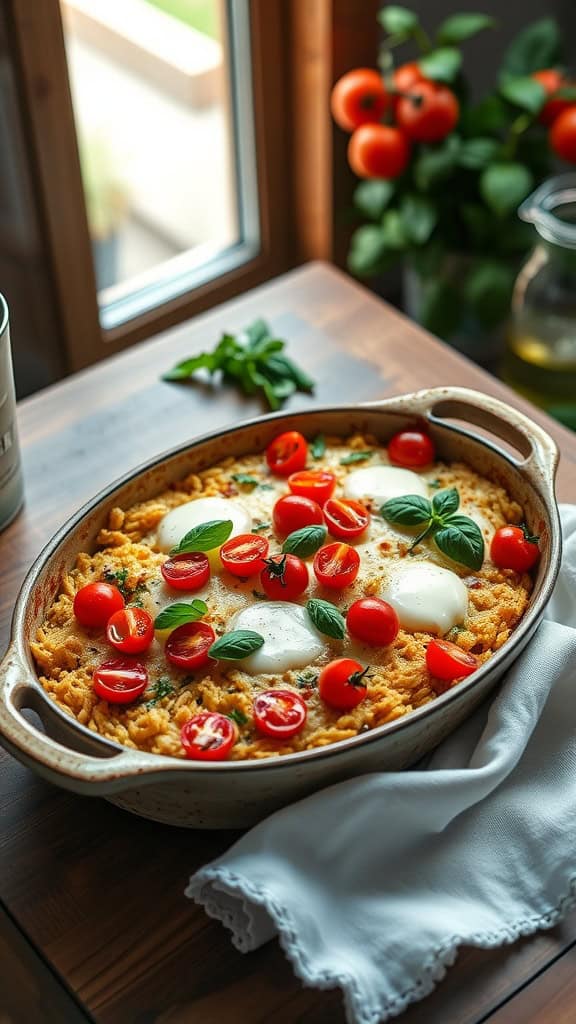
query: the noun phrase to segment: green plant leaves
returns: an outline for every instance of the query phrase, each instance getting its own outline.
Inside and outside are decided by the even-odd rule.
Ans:
[[[520,32],[511,43],[504,57],[502,65],[502,71],[504,75],[518,76],[527,75],[544,68],[552,67],[559,62],[560,52],[560,39],[558,26],[554,18],[546,17],[529,25]]]
[[[459,136],[451,134],[442,142],[436,145],[422,146],[413,164],[414,181],[418,189],[426,191],[450,176],[457,165],[461,144],[461,140]]]
[[[169,554],[177,554],[195,552],[206,552],[222,545],[229,537],[233,528],[233,520],[208,521],[193,528],[184,536],[176,547],[171,550]]]
[[[372,450],[363,450],[361,451],[354,451],[341,458],[339,464],[345,466],[365,461],[371,458],[374,453]]]
[[[410,193],[403,196],[400,206],[400,211],[405,231],[409,239],[417,245],[421,245],[427,242],[438,221],[438,213],[436,207],[429,198],[414,193]]]
[[[352,235],[348,260],[348,267],[352,273],[360,277],[371,276],[379,271],[382,258],[387,248],[382,229],[379,225],[367,225],[357,228]]]
[[[542,84],[529,76],[507,78],[500,84],[500,93],[509,102],[534,115],[538,114],[542,108],[546,99],[546,93]]]
[[[156,630],[173,629],[179,626],[187,623],[196,621],[204,616],[208,610],[206,603],[199,599],[195,599],[191,602],[178,602],[163,609],[156,618],[153,625]]]
[[[480,179],[480,189],[482,196],[494,212],[501,216],[508,214],[517,208],[530,191],[533,185],[533,177],[528,168],[519,163],[510,161],[493,164],[484,170]]]
[[[450,337],[457,329],[461,320],[463,306],[461,292],[450,280],[442,276],[435,276],[427,280],[424,285],[422,303],[420,311],[420,320],[423,326],[437,336],[445,339]]]
[[[471,519],[462,515],[455,515],[450,517],[449,522],[434,532],[434,541],[440,550],[454,561],[465,565],[473,570],[479,570],[482,566],[484,555],[484,542],[480,527]]]
[[[319,460],[324,456],[326,449],[326,443],[324,435],[320,434],[313,439],[310,445],[310,451],[312,456],[315,460]]]
[[[454,47],[442,47],[427,54],[419,59],[418,64],[424,76],[435,81],[448,82],[453,82],[460,69],[462,62],[462,55],[459,50]]]
[[[388,33],[395,36],[409,36],[418,27],[418,19],[416,14],[403,6],[393,5],[387,5],[379,11],[377,17],[379,22]]]
[[[458,509],[460,500],[459,494],[456,488],[452,488],[439,491],[432,497],[432,508],[434,515],[441,517],[451,515]]]
[[[208,652],[209,656],[221,660],[237,661],[247,657],[264,644],[264,638],[259,633],[249,630],[233,630],[223,635],[211,645]]]
[[[314,625],[318,631],[334,639],[342,639],[345,634],[345,622],[344,618],[337,608],[330,602],[320,599],[312,598],[307,602],[306,609]]]
[[[458,44],[472,37],[485,29],[492,28],[496,23],[494,18],[480,13],[460,13],[449,16],[441,24],[437,33],[437,41],[442,44]]]
[[[512,292],[515,279],[515,268],[507,263],[493,260],[485,260],[474,265],[468,274],[464,286],[464,294],[470,306],[481,325],[487,328],[492,328],[502,321],[509,314]]]
[[[487,137],[477,137],[464,140],[460,148],[458,155],[458,164],[463,167],[473,170],[480,170],[487,166],[494,158],[501,146],[498,140]]]
[[[380,513],[388,522],[410,526],[422,524],[430,520],[432,513],[431,503],[426,498],[416,495],[406,495],[396,498],[390,499],[381,506]]]
[[[395,192],[395,185],[392,181],[381,179],[368,179],[363,181],[356,187],[353,198],[356,209],[363,215],[372,220],[379,221],[392,198]]]
[[[325,540],[327,535],[327,529],[322,525],[311,525],[299,529],[290,533],[283,543],[282,552],[296,555],[301,558],[305,558],[313,554],[321,547]]]
[[[484,540],[478,525],[470,518],[464,515],[455,514],[460,502],[459,493],[455,487],[437,492],[433,497],[432,502],[418,495],[408,495],[389,500],[382,506],[380,511],[384,519],[390,522],[409,526],[422,525],[426,528],[418,535],[412,545],[412,549],[427,536],[431,534],[439,549],[451,559],[477,571],[481,567],[484,555]]]

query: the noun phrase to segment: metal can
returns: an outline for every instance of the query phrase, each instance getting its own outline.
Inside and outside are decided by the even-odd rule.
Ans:
[[[24,495],[22,470],[17,430],[15,394],[9,331],[9,315],[7,303],[0,293],[0,530],[9,524],[21,508]]]

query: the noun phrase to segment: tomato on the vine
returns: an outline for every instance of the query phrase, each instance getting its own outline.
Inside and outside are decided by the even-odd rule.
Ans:
[[[399,621],[396,611],[388,602],[376,597],[366,597],[356,601],[350,606],[346,618],[346,625],[351,636],[360,641],[371,646],[382,646],[391,643],[396,637],[399,631]]]
[[[558,156],[570,163],[576,163],[576,105],[572,104],[555,119],[550,129],[549,136],[549,142],[551,147]]]
[[[291,494],[281,497],[275,504],[273,510],[273,521],[276,531],[281,534],[287,534],[307,526],[323,524],[323,516],[321,507],[316,501],[310,498],[295,494]]]
[[[547,97],[552,97],[560,90],[571,84],[558,69],[543,69],[533,73],[531,77],[540,83],[543,87]],[[573,105],[574,101],[563,97],[548,98],[544,104],[538,116],[538,121],[546,126],[550,126],[560,114]]]
[[[341,589],[353,583],[357,577],[360,566],[360,557],[356,549],[344,543],[335,542],[320,548],[314,557],[313,566],[314,572],[319,583],[328,588],[335,589]]]
[[[354,173],[363,178],[377,178],[394,179],[404,171],[409,161],[410,149],[407,138],[399,128],[382,124],[369,124],[361,126],[355,130],[350,139],[347,153],[350,166]]]
[[[434,461],[435,455],[434,445],[428,434],[415,429],[402,431],[394,435],[389,442],[387,450],[391,462],[396,465],[411,468],[424,467]]]
[[[179,668],[194,670],[202,667],[209,663],[210,659],[208,652],[216,638],[213,628],[208,623],[197,621],[183,624],[172,631],[169,636],[165,646],[165,656],[170,663]]]
[[[108,621],[106,628],[106,637],[109,643],[122,653],[129,654],[142,653],[150,646],[154,637],[154,626],[152,617],[146,610],[136,607],[126,607],[114,613]]]
[[[370,515],[367,509],[358,501],[350,499],[330,498],[326,503],[323,510],[326,525],[332,536],[341,539],[353,538],[358,536],[366,530],[370,520]]]
[[[84,586],[76,593],[73,604],[74,615],[79,623],[83,626],[91,628],[104,627],[111,615],[123,608],[125,603],[124,598],[116,586],[105,582],[94,582]]]
[[[292,493],[298,495],[312,499],[322,506],[332,494],[335,488],[336,478],[332,472],[324,470],[304,470],[291,474],[288,480],[288,484]]]
[[[538,561],[540,554],[538,543],[539,538],[531,535],[527,530],[520,527],[507,525],[496,530],[492,539],[490,551],[491,558],[495,565],[501,568],[511,569],[521,573],[529,571]]]
[[[181,742],[188,759],[209,760],[224,760],[229,754],[238,736],[237,726],[229,717],[216,712],[200,712],[188,720],[181,729],[180,736]]]
[[[266,459],[271,471],[277,475],[286,476],[303,469],[306,463],[308,447],[305,439],[302,434],[296,431],[289,431],[278,435],[266,448]]]
[[[450,641],[439,639],[433,639],[428,644],[426,650],[426,663],[428,670],[432,676],[443,681],[451,681],[466,677],[478,669],[477,659],[471,654]]]
[[[459,116],[459,103],[453,92],[445,86],[424,79],[415,83],[409,90],[409,94],[401,97],[397,103],[396,114],[397,122],[409,138],[418,142],[438,142],[445,138],[456,126]]]
[[[223,565],[232,575],[240,577],[249,577],[263,570],[269,547],[268,539],[257,534],[242,534],[231,538],[223,544],[220,550],[220,557]]]
[[[146,668],[141,663],[127,659],[114,659],[102,663],[93,671],[93,688],[98,697],[111,703],[120,704],[130,703],[140,697],[147,687],[148,683],[148,676]]]
[[[360,68],[351,71],[342,76],[333,87],[331,97],[331,109],[333,118],[342,129],[349,132],[366,123],[375,123],[379,121],[387,108],[389,100],[381,74],[376,69]]]
[[[366,674],[368,670],[355,660],[347,658],[340,658],[331,662],[321,670],[318,680],[318,689],[321,699],[332,708],[339,710],[349,710],[357,706],[367,696]]]
[[[422,81],[424,77],[417,62],[408,62],[398,67],[393,73],[393,82],[395,93],[393,93],[392,98],[394,113],[396,113],[397,107],[403,93],[408,93],[416,83]]]
[[[303,698],[293,690],[272,690],[260,692],[254,699],[253,706],[254,722],[259,732],[267,736],[283,739],[293,736],[303,728],[307,717],[307,706]]]
[[[265,567],[261,573],[260,580],[263,589],[267,596],[274,600],[293,600],[302,594],[308,585],[309,579],[307,565],[298,557],[291,554],[280,554],[266,560]]]
[[[167,559],[160,567],[161,573],[166,583],[177,590],[192,591],[202,588],[208,581],[210,577],[210,564],[207,555],[202,552],[192,552],[175,555]]]

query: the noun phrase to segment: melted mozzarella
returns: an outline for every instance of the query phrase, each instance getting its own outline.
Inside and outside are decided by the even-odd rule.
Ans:
[[[379,466],[361,468],[348,474],[345,479],[343,487],[346,497],[358,500],[371,500],[375,505],[379,505],[390,499],[410,494],[428,496],[427,480],[410,470],[383,465]]]
[[[323,653],[325,646],[321,636],[312,623],[305,609],[295,604],[281,601],[277,602],[258,602],[240,611],[229,624],[229,629],[249,629],[261,634],[264,638],[264,645],[241,662],[240,667],[249,674],[270,673],[282,673],[288,670],[301,668],[307,666],[314,661]]]
[[[230,536],[234,536],[251,531],[252,521],[250,515],[242,505],[235,500],[218,497],[207,497],[197,499],[186,503],[168,512],[159,523],[157,534],[157,542],[161,551],[166,552],[177,546],[184,536],[193,528],[206,522],[214,520],[232,520],[233,528]]]
[[[465,585],[455,573],[438,565],[422,561],[398,565],[393,568],[380,596],[391,604],[397,612],[400,623],[403,628],[414,631],[422,630],[441,635],[463,621],[466,615],[468,603],[468,593]]]

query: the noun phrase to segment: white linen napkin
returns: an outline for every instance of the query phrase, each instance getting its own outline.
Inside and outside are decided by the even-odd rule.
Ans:
[[[193,875],[185,893],[231,929],[233,943],[243,952],[254,950],[276,934],[297,976],[307,985],[322,988],[342,987],[349,1024],[379,1024],[430,992],[452,964],[461,945],[493,947],[558,923],[576,901],[576,518],[576,507],[561,508],[565,550],[561,573],[544,622],[510,671],[496,698],[468,720],[435,751],[425,770],[370,774],[328,788],[278,812],[249,831],[221,857]]]

